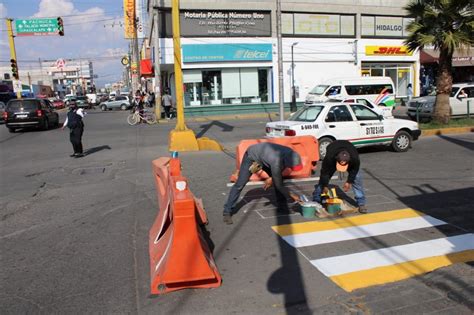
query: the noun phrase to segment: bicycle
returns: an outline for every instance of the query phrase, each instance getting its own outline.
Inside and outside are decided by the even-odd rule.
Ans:
[[[157,122],[155,114],[151,112],[144,111],[143,115],[141,115],[139,111],[134,111],[134,112],[129,115],[128,114],[127,121],[129,125],[135,125],[141,121],[143,120],[147,123],[150,124],[154,124]]]

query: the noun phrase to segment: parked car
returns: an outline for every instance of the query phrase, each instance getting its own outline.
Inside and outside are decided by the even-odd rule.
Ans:
[[[131,108],[131,105],[128,96],[121,95],[117,95],[114,100],[110,101],[107,101],[100,103],[99,108],[103,111],[115,109],[127,110],[127,109]]]
[[[406,152],[411,146],[413,140],[417,140],[421,133],[417,123],[413,121],[382,116],[366,106],[358,103],[328,102],[316,104],[306,105],[293,114],[288,120],[284,121],[271,122],[266,124],[266,137],[274,137],[311,135],[318,139],[319,143],[320,158],[324,158],[327,146],[335,140],[349,140],[355,147],[360,147],[372,145],[389,145],[397,152]]]
[[[92,105],[91,105],[87,96],[77,96],[75,97],[76,103],[78,108],[83,108],[88,109],[92,108]]]
[[[4,116],[5,109],[6,105],[5,103],[0,101],[0,122],[4,122],[5,121]]]
[[[468,101],[471,101],[470,113],[474,112],[474,83],[459,83],[453,85],[449,100],[451,117],[460,117],[467,116],[468,110]],[[418,120],[421,122],[429,122],[432,118],[436,97],[436,91],[433,91],[430,95],[414,98],[408,102],[407,114],[412,120],[417,121],[417,110],[418,112]]]
[[[49,98],[48,100],[50,101],[55,109],[61,109],[65,107],[64,101],[60,99],[56,98]]]
[[[12,134],[14,132],[19,128],[32,127],[47,130],[51,127],[59,127],[59,115],[54,109],[51,103],[47,99],[31,98],[26,98],[24,99],[13,99],[8,102],[3,117],[4,117],[6,126]]]
[[[66,95],[63,100],[65,104],[65,106],[69,106],[69,102],[71,99],[75,99],[76,97],[77,96],[73,95],[69,94],[71,95]]]

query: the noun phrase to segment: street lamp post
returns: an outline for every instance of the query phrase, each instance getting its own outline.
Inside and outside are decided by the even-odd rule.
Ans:
[[[290,110],[292,113],[296,111],[297,110],[296,103],[296,98],[294,78],[294,45],[295,47],[298,43],[299,42],[294,42],[291,46],[291,67],[292,85],[292,99],[290,107]]]

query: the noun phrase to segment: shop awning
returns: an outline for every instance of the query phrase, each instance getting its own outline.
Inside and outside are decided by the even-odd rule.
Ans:
[[[465,50],[461,51],[456,49],[453,54],[452,63],[454,67],[474,66],[474,49],[469,50]],[[439,52],[433,49],[422,49],[420,55],[420,61],[422,64],[433,63],[438,63],[439,56]]]
[[[140,62],[140,72],[142,77],[150,77],[154,75],[153,68],[152,64],[151,59],[142,59]]]

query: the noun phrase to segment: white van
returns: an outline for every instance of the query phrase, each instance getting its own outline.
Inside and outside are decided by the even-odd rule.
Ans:
[[[395,92],[394,85],[390,77],[353,77],[351,78],[344,78],[330,79],[312,89],[308,94],[305,101],[306,104],[312,104],[324,102],[332,98],[340,99],[351,98],[362,96],[370,101],[374,104],[380,106],[395,106]]]

